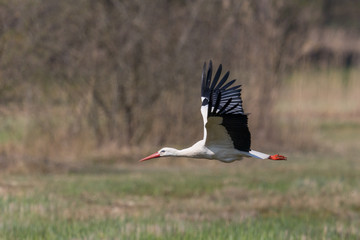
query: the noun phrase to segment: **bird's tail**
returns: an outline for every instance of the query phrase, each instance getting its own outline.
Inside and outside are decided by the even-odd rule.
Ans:
[[[250,156],[255,158],[262,159],[267,159],[271,156],[270,155],[256,151],[252,150],[250,150],[249,153]]]
[[[286,160],[288,159],[284,156],[278,154],[274,155],[270,155],[256,151],[252,150],[250,151],[249,152],[249,156],[256,158],[262,159],[279,160]]]

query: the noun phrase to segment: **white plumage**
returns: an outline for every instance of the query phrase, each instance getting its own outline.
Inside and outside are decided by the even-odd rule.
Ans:
[[[248,119],[243,109],[241,95],[241,85],[232,86],[236,80],[227,81],[229,76],[229,71],[225,73],[220,81],[220,77],[222,69],[222,65],[220,65],[212,80],[212,62],[210,61],[208,69],[206,72],[206,62],[204,65],[202,75],[201,100],[201,112],[204,124],[204,134],[203,139],[199,141],[192,146],[181,150],[166,147],[161,149],[157,152],[139,161],[143,161],[159,157],[181,157],[202,158],[219,160],[223,162],[231,162],[236,160],[240,160],[244,157],[251,157],[263,159],[278,160],[286,160],[286,157],[278,154],[274,155],[267,154],[256,151],[250,149],[251,138],[248,126]]]

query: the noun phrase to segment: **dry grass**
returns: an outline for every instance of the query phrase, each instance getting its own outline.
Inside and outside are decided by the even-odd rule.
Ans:
[[[345,153],[346,151],[353,150],[359,142],[355,136],[359,131],[360,117],[360,98],[358,92],[360,88],[360,83],[358,80],[360,73],[359,69],[355,68],[347,70],[341,69],[324,70],[324,69],[305,68],[301,71],[296,71],[286,80],[282,86],[281,94],[277,98],[276,112],[283,131],[281,133],[285,145],[291,148],[315,151],[332,151]]]
[[[256,112],[250,115],[250,129],[252,133],[252,148],[271,152],[308,151],[330,151],[341,153],[356,151],[358,145],[360,144],[355,135],[359,133],[360,105],[358,90],[360,86],[357,80],[360,73],[358,69],[351,69],[346,71],[341,69],[325,70],[317,70],[306,68],[302,71],[296,71],[282,84],[275,102],[274,116],[278,116],[272,122],[275,136],[272,141],[264,141],[263,136],[254,123]],[[30,117],[26,112],[16,111],[17,115],[2,116],[0,123],[2,131],[0,132],[1,152],[0,159],[1,169],[11,172],[25,172],[38,171],[42,172],[67,171],[72,168],[80,168],[84,165],[125,162],[130,164],[161,147],[161,144],[155,142],[130,146],[126,145],[120,146],[115,142],[109,142],[98,147],[90,131],[83,131],[83,135],[68,139],[72,118],[70,109],[59,108],[46,109],[46,114],[41,115],[37,118]],[[164,141],[165,145],[183,148],[195,142],[202,135],[190,134],[193,142],[183,142],[189,137],[179,136],[177,140]],[[200,112],[198,111],[186,121],[192,120],[192,128],[197,128],[200,132],[202,127]],[[171,124],[171,128],[187,127],[176,124]],[[181,165],[192,164],[190,159],[189,161],[181,161]],[[250,94],[253,90],[246,85],[246,93]],[[173,161],[165,161],[161,164],[171,165]],[[152,136],[153,129],[147,133]]]
[[[360,70],[356,68],[348,70],[337,69],[325,70],[305,69],[301,71],[297,71],[284,83],[284,87],[278,102],[278,110],[281,114],[293,116],[296,121],[297,118],[304,118],[311,121],[338,120],[355,120],[359,119],[360,113],[360,98],[358,91],[360,88],[360,82],[358,81],[360,74]]]
[[[248,160],[232,164],[230,169],[228,164],[209,164],[204,160],[201,166],[178,166],[177,169],[149,163],[133,166],[107,167],[97,173],[88,168],[74,174],[3,176],[0,180],[0,207],[3,214],[0,219],[7,227],[2,236],[20,236],[23,230],[35,239],[40,236],[38,232],[26,229],[30,223],[42,232],[43,236],[49,236],[53,233],[66,238],[80,237],[85,238],[100,234],[105,239],[122,236],[131,236],[137,239],[148,239],[155,234],[158,239],[168,239],[169,234],[173,240],[179,235],[190,239],[195,237],[201,239],[213,238],[224,239],[238,234],[238,227],[247,239],[266,235],[268,239],[288,239],[289,235],[296,239],[357,239],[360,235],[357,225],[359,224],[360,192],[357,187],[360,179],[357,173],[360,169],[359,162],[349,158],[291,156],[290,161],[279,163],[257,160]],[[10,227],[16,224],[20,230]],[[68,227],[73,231],[67,232]],[[209,231],[210,226],[214,231]]]

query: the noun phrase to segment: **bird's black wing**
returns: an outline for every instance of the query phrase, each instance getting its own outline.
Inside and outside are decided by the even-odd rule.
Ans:
[[[220,64],[212,80],[212,61],[210,61],[209,66],[206,72],[206,62],[204,65],[202,75],[202,83],[201,92],[202,102],[202,106],[208,105],[212,108],[216,108],[220,114],[245,114],[242,106],[241,91],[241,85],[237,85],[233,86],[236,80],[227,81],[230,73],[228,70],[219,82],[222,69],[222,65]],[[219,94],[221,94],[221,98],[217,98]]]
[[[222,69],[222,65],[220,65],[212,80],[212,62],[210,61],[208,69],[206,72],[206,62],[204,65],[202,76],[202,84],[201,93],[202,105],[201,110],[204,120],[204,138],[207,145],[227,145],[231,144],[235,148],[241,151],[250,151],[251,137],[248,127],[248,118],[243,109],[241,95],[241,85],[232,86],[235,82],[235,80],[227,81],[230,72],[226,72],[219,82]]]

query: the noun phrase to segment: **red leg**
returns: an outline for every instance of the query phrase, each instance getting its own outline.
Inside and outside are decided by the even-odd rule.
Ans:
[[[284,156],[278,154],[274,155],[269,156],[269,158],[267,159],[274,160],[286,160],[288,159]]]

